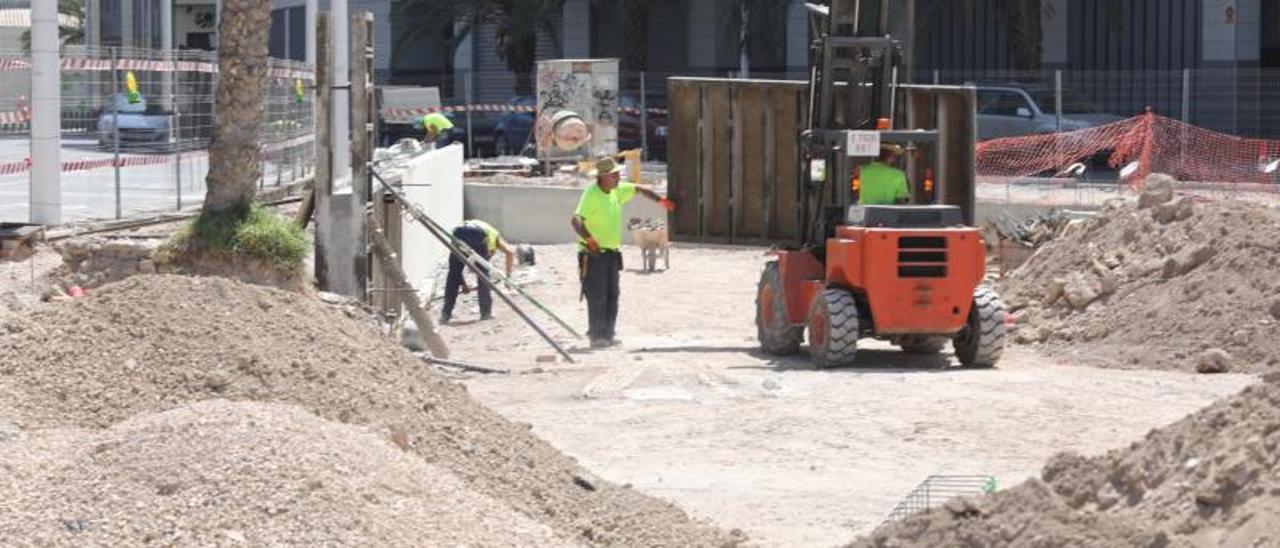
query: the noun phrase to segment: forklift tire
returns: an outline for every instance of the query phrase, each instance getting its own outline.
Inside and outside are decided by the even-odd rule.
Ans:
[[[853,365],[856,356],[858,339],[860,335],[858,310],[853,294],[842,288],[830,287],[814,300],[808,318],[809,350],[811,358],[816,368],[826,368]]]
[[[948,337],[930,336],[910,336],[902,339],[899,343],[900,348],[907,354],[920,355],[933,355],[941,353],[948,341]]]
[[[988,287],[980,286],[976,290],[966,326],[952,339],[956,355],[963,368],[990,368],[995,366],[1003,352],[1005,336],[1005,307],[998,295]]]
[[[758,287],[756,302],[756,320],[759,342],[766,353],[780,356],[797,354],[802,338],[803,327],[793,325],[789,322],[786,307],[785,292],[777,262],[768,262],[762,274]]]

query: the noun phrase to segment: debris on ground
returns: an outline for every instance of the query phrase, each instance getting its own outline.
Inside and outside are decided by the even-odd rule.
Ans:
[[[1280,546],[1280,375],[1272,374],[1263,382],[1165,428],[1154,430],[1133,445],[1092,459],[1065,452],[1048,461],[1039,479],[958,505],[966,510],[958,513],[950,505],[914,515],[851,544],[856,547],[1009,546]]]
[[[1014,342],[1044,345],[1051,353],[1058,352],[1092,365],[1195,371],[1203,353],[1216,347],[1232,356],[1232,372],[1260,372],[1280,367],[1280,316],[1276,312],[1280,281],[1274,274],[1280,266],[1280,212],[1260,205],[1234,201],[1197,203],[1188,197],[1175,197],[1160,175],[1153,175],[1137,205],[1113,200],[1095,218],[1042,247],[1004,281],[1003,294],[1014,321]]]
[[[1016,243],[1029,248],[1036,248],[1060,236],[1074,220],[1062,209],[1055,208],[1045,211],[1035,211],[1018,216],[1008,211],[1000,211],[987,224],[999,239]]]
[[[475,403],[462,386],[448,381],[372,327],[310,296],[217,278],[137,275],[97,289],[85,298],[41,307],[0,331],[0,416],[20,430],[80,430],[80,437],[102,436],[102,443],[77,444],[67,457],[102,467],[85,452],[115,451],[113,443],[128,443],[117,455],[142,454],[159,460],[134,465],[120,460],[120,471],[173,470],[180,466],[203,467],[231,476],[242,472],[217,453],[249,451],[259,441],[235,436],[218,443],[218,450],[194,451],[171,463],[161,453],[174,439],[136,429],[161,414],[212,398],[296,406],[326,422],[352,425],[401,447],[415,459],[455,476],[465,488],[548,527],[557,538],[593,546],[734,546],[745,539],[693,520],[672,505],[604,481],[595,480],[589,492],[569,480],[583,468],[524,428]],[[65,519],[80,520],[91,530],[123,509],[109,486],[67,506]],[[212,494],[183,500],[180,504],[224,506],[227,525],[242,522],[234,516],[251,497],[218,498],[211,485],[183,486],[178,490]],[[11,527],[64,544],[78,543],[59,521],[45,519]],[[303,450],[356,481],[368,481],[373,471],[344,464],[339,443],[331,451]],[[157,514],[156,520],[170,529],[128,531],[126,545],[173,538],[182,528],[171,515]],[[1,475],[0,501],[33,500],[43,495],[26,491],[32,480]],[[2,459],[19,459],[42,449],[22,441],[0,444]],[[270,544],[294,537],[254,538],[252,530],[239,530],[250,544]],[[272,458],[288,461],[299,459],[288,442],[276,449]],[[334,516],[351,527],[370,527],[362,517]],[[506,542],[476,544],[526,544],[514,531]],[[394,501],[396,493],[372,492],[380,500]],[[191,478],[217,485],[217,474]],[[369,544],[415,544],[373,539]],[[0,515],[16,515],[10,503]]]
[[[456,475],[404,451],[370,429],[321,419],[297,406],[207,399],[158,413],[144,413],[102,430],[59,429],[33,431],[25,441],[0,446],[0,466],[7,471],[0,480],[0,537],[36,545],[123,546],[151,543],[202,546],[275,544],[365,546],[562,546],[574,544],[506,504],[471,490]]]

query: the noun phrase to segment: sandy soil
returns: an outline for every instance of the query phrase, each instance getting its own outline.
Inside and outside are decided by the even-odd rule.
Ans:
[[[757,353],[754,337],[753,302],[756,279],[766,258],[762,249],[679,246],[672,250],[672,271],[649,275],[629,270],[623,274],[619,333],[623,347],[588,353],[583,342],[572,342],[578,364],[545,361],[554,353],[498,302],[495,321],[475,323],[474,297],[467,296],[444,331],[456,359],[515,368],[517,375],[473,376],[467,383],[473,397],[514,420],[533,424],[533,431],[605,478],[672,501],[694,514],[749,533],[752,540],[770,546],[831,546],[873,530],[900,499],[930,474],[992,474],[1004,487],[1036,474],[1050,456],[1065,449],[1092,456],[1122,446],[1242,388],[1255,377],[1239,375],[1200,377],[1168,372],[1122,371],[1077,367],[1019,348],[1012,348],[996,371],[948,370],[952,357],[909,358],[886,345],[871,343],[861,355],[866,367],[832,371],[813,371],[803,357],[778,360]],[[528,289],[580,329],[586,329],[585,304],[579,301],[571,246],[538,247],[537,279]],[[638,251],[627,248],[628,269],[639,264]]]

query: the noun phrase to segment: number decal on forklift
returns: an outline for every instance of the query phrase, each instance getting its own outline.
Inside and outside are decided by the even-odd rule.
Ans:
[[[879,155],[880,143],[880,133],[877,131],[847,131],[847,155],[853,157],[875,157]]]

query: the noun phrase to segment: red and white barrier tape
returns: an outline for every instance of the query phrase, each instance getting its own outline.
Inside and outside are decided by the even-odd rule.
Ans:
[[[535,113],[537,108],[530,106],[499,104],[476,104],[472,105],[445,106],[432,108],[384,109],[382,114],[387,118],[403,118],[420,116],[436,112],[454,113],[469,112],[512,112]],[[668,110],[660,108],[650,108],[645,109],[649,114],[662,115],[668,114]],[[634,108],[619,108],[619,111],[628,114],[639,115],[642,110]]]
[[[30,122],[30,111],[26,109],[13,112],[0,112],[0,124],[18,124]]]
[[[170,154],[162,155],[137,155],[121,156],[117,165],[116,158],[108,158],[76,160],[62,162],[61,172],[78,172],[117,166],[122,168],[144,166],[169,164],[175,160],[175,155]],[[4,163],[0,163],[0,176],[23,174],[31,170],[31,161],[29,157],[21,160]],[[314,140],[314,136],[304,136],[277,143],[273,143],[263,147],[264,153],[268,154],[310,142]],[[183,153],[183,159],[190,159],[207,156],[206,150]]]
[[[132,70],[141,71],[218,73],[218,67],[216,63],[193,61],[168,61],[133,59],[118,59],[115,66],[117,70]],[[112,60],[105,59],[63,58],[60,63],[62,70],[83,71],[105,71],[112,70]],[[311,80],[315,77],[313,72],[299,69],[275,67],[268,69],[268,76],[274,78]],[[0,58],[0,71],[30,70],[31,66],[27,60],[10,58]]]

